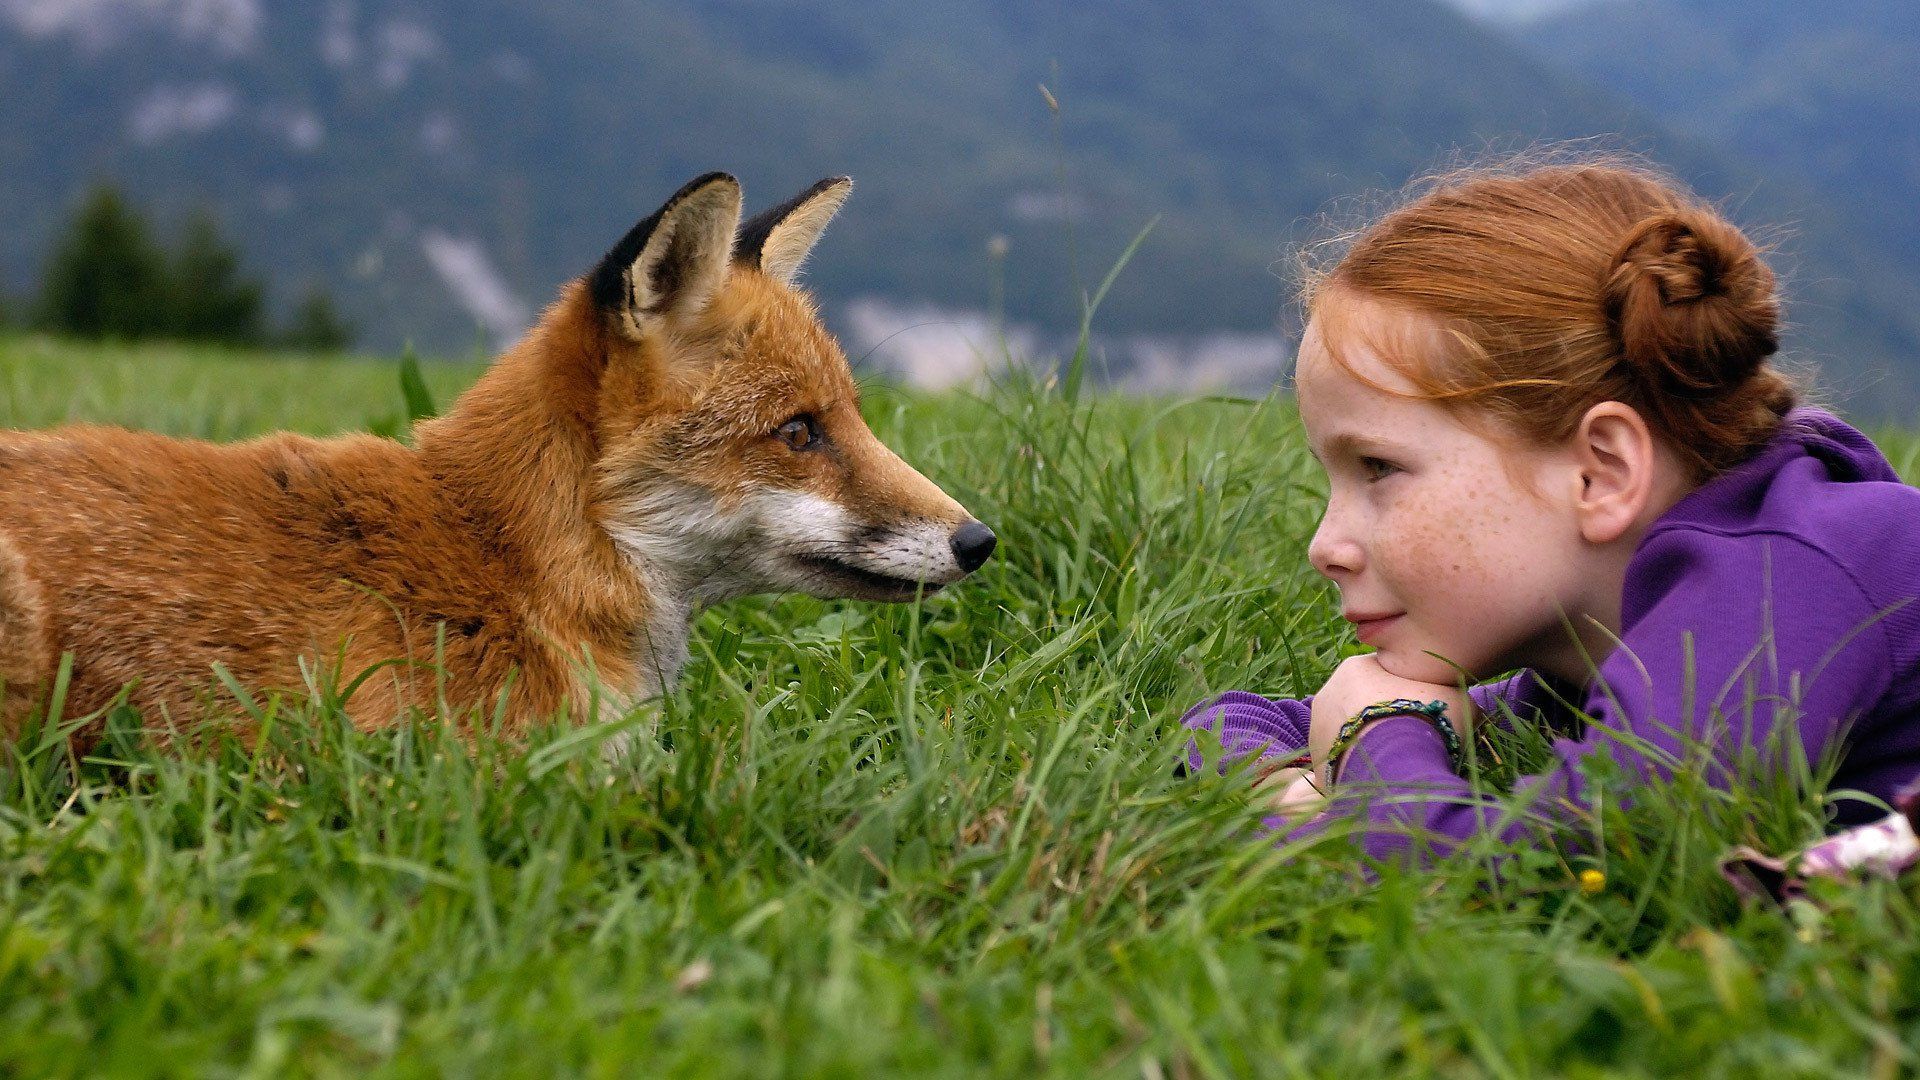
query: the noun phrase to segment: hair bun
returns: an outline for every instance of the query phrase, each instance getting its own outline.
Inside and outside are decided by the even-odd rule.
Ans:
[[[1733,388],[1752,376],[1778,348],[1779,303],[1773,275],[1750,240],[1731,224],[1708,209],[1679,209],[1654,214],[1631,229],[1616,255],[1603,293],[1609,325],[1625,360],[1663,391],[1706,395]]]

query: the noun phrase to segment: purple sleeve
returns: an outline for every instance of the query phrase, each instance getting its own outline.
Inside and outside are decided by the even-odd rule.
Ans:
[[[1193,706],[1180,720],[1183,728],[1214,731],[1224,751],[1219,767],[1222,772],[1233,762],[1256,752],[1261,758],[1297,755],[1307,744],[1311,718],[1311,699],[1271,699],[1245,691],[1231,691]],[[1197,741],[1189,738],[1183,757],[1187,770],[1196,773],[1205,767],[1204,755]]]
[[[1608,754],[1628,777],[1667,777],[1690,743],[1715,747],[1707,779],[1722,788],[1732,780],[1727,765],[1744,748],[1767,748],[1776,737],[1797,733],[1800,749],[1812,760],[1828,748],[1843,725],[1866,711],[1887,691],[1892,665],[1887,637],[1867,596],[1840,565],[1821,552],[1789,537],[1722,536],[1703,532],[1674,532],[1654,536],[1636,556],[1633,578],[1646,585],[1622,615],[1629,628],[1588,689],[1584,708],[1590,719],[1584,738],[1555,740],[1552,769],[1520,780],[1515,792],[1534,814],[1567,820],[1589,805],[1582,764],[1594,755]],[[1419,717],[1382,720],[1361,737],[1341,770],[1341,787],[1366,794],[1360,809],[1365,849],[1376,858],[1401,855],[1423,836],[1442,854],[1476,831],[1497,826],[1503,839],[1520,839],[1530,827],[1526,821],[1503,821],[1500,807],[1471,793],[1466,782],[1451,771],[1440,737]]]

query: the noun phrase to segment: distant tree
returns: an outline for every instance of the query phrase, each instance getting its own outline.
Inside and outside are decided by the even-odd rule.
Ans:
[[[319,353],[343,351],[352,345],[354,328],[341,317],[328,293],[321,286],[311,287],[294,310],[287,326],[280,339],[283,344],[291,348]]]
[[[204,209],[189,217],[171,256],[154,241],[149,224],[111,184],[101,184],[91,191],[48,261],[35,314],[36,324],[52,332],[92,338],[115,337],[130,339],[161,337],[242,345],[272,343],[315,352],[334,352],[349,348],[355,333],[323,288],[312,287],[294,309],[285,330],[275,335],[267,327],[265,282],[244,274],[239,253],[222,235],[216,218]]]
[[[260,343],[264,337],[264,285],[241,274],[239,253],[224,240],[212,215],[202,210],[189,218],[168,276],[166,334],[184,340],[212,341],[240,345]]]
[[[65,235],[57,244],[48,262],[39,299],[37,321],[49,331],[86,337],[146,337],[165,330],[168,320],[167,262],[153,240],[148,225],[111,184],[101,184],[90,192]]]

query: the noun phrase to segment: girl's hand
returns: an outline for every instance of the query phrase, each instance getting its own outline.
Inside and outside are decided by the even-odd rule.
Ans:
[[[1260,779],[1254,788],[1255,795],[1269,811],[1292,818],[1297,823],[1310,817],[1324,807],[1325,800],[1316,784],[1316,778],[1310,769],[1296,767],[1275,769]]]
[[[1398,676],[1386,671],[1375,654],[1362,654],[1344,660],[1313,699],[1309,746],[1319,779],[1327,782],[1327,754],[1342,725],[1369,705],[1400,698],[1428,701],[1439,700],[1448,704],[1448,717],[1464,737],[1471,722],[1469,699],[1459,686],[1424,683]]]

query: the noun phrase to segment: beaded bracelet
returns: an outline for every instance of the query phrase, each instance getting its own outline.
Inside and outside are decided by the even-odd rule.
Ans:
[[[1423,701],[1403,698],[1375,703],[1364,708],[1342,724],[1329,750],[1327,757],[1329,778],[1336,777],[1344,756],[1364,729],[1373,721],[1398,716],[1417,716],[1427,721],[1441,737],[1452,770],[1457,774],[1464,770],[1465,758],[1461,738],[1447,715],[1447,704],[1442,700]]]

